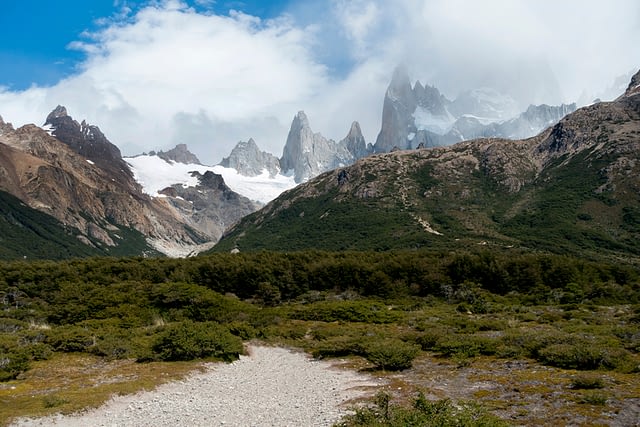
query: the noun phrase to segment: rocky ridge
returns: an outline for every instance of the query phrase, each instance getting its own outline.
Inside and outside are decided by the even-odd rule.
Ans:
[[[280,242],[299,242],[297,248],[306,248],[309,243],[293,234],[314,227],[324,230],[321,239],[329,245],[324,249],[350,249],[427,246],[450,247],[491,242],[506,246],[521,245],[525,247],[599,254],[608,251],[620,254],[640,253],[640,203],[635,195],[640,194],[640,136],[640,93],[637,73],[624,95],[613,102],[603,102],[579,109],[535,137],[516,141],[500,138],[486,138],[463,142],[447,147],[398,151],[366,157],[351,166],[328,172],[286,193],[260,211],[244,219],[222,239],[218,247],[223,250],[228,243],[245,250],[256,242],[276,250]],[[267,244],[265,231],[278,238]],[[279,227],[283,218],[287,219],[286,228]]]
[[[226,185],[222,176],[211,171],[207,171],[203,174],[196,171],[190,173],[198,179],[198,184],[194,187],[188,187],[178,184],[163,189],[160,193],[167,197],[167,202],[171,204],[177,211],[182,213],[183,217],[189,219],[189,224],[209,237],[211,241],[210,246],[217,242],[225,230],[236,222],[242,217],[259,209],[262,205],[246,198],[233,191]]]
[[[516,139],[531,137],[558,122],[562,117],[576,110],[576,104],[555,106],[541,105],[530,105],[526,111],[519,112],[516,101],[487,87],[464,92],[451,102],[435,87],[422,84],[419,80],[412,87],[406,67],[400,66],[395,69],[384,99],[381,129],[374,145],[367,144],[357,121],[353,123],[346,137],[337,143],[311,130],[308,117],[302,110],[294,117],[281,158],[277,159],[271,154],[260,151],[253,140],[238,143],[229,156],[223,159],[221,166],[235,168],[241,175],[252,176],[260,175],[265,168],[272,178],[280,173],[293,175],[298,184],[329,170],[348,165],[373,153],[385,153],[400,149],[423,148],[449,145],[462,141],[485,137]]]
[[[20,199],[27,205],[57,219],[62,226],[77,230],[77,238],[83,243],[109,254],[138,255],[159,251],[166,254],[181,256],[198,249],[202,244],[217,240],[225,226],[256,209],[257,205],[225,188],[221,190],[219,184],[211,186],[210,177],[204,177],[198,189],[186,200],[179,195],[175,197],[151,197],[145,194],[116,146],[112,144],[96,126],[73,120],[63,106],[57,106],[47,118],[44,129],[30,124],[14,130],[10,124],[0,123],[0,189]],[[194,160],[184,145],[166,153],[168,160]],[[181,194],[186,195],[190,190],[180,189]]]
[[[516,139],[531,137],[548,127],[554,124],[568,113],[575,111],[575,104],[557,106],[531,105],[526,111],[519,114],[517,104],[512,98],[487,88],[464,92],[451,102],[434,87],[422,85],[418,80],[412,88],[406,67],[400,66],[395,70],[384,99],[381,129],[373,149],[377,153],[383,153],[398,149],[406,149],[450,145],[461,141],[484,137],[494,137]]]
[[[352,125],[346,138],[337,143],[332,140],[328,140],[319,133],[314,133],[311,129],[308,118],[304,112],[300,111],[294,117],[280,161],[280,166],[284,173],[293,173],[296,182],[300,183],[329,170],[352,164],[357,159],[356,154],[368,153],[367,148],[358,123],[356,122]]]
[[[224,158],[220,163],[221,166],[236,169],[241,174],[247,176],[259,176],[266,170],[271,178],[280,173],[280,162],[278,158],[271,154],[260,150],[255,142],[252,138],[245,142],[241,140],[234,148],[228,157]]]
[[[197,156],[189,151],[186,144],[177,144],[174,148],[167,151],[160,151],[157,153],[150,153],[150,156],[154,154],[166,161],[172,162],[170,161],[186,164],[192,164],[201,165],[201,163]]]

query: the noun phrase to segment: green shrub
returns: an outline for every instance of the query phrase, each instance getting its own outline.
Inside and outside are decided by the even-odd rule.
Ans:
[[[30,359],[38,361],[39,360],[48,360],[52,356],[53,352],[52,347],[44,343],[38,342],[40,343],[29,344],[24,347],[24,351],[26,352]]]
[[[589,393],[582,394],[578,399],[578,403],[587,404],[591,405],[602,406],[606,405],[608,398],[606,394],[599,392],[593,392]]]
[[[611,348],[594,343],[584,342],[577,342],[569,344],[555,344],[540,350],[537,359],[541,362],[548,365],[568,369],[586,370],[605,369],[632,370],[632,360],[629,353],[625,350],[620,348]]]
[[[43,397],[42,402],[43,400],[43,406],[46,408],[52,408],[60,406],[70,402],[68,400],[56,395],[48,395]]]
[[[454,426],[459,427],[505,427],[509,424],[490,414],[477,404],[461,402],[455,404],[448,400],[428,401],[421,392],[417,395],[411,407],[407,407],[391,403],[391,395],[380,391],[374,400],[374,405],[355,408],[354,413],[343,418],[342,422],[336,425],[340,427],[402,427],[413,426],[436,427]]]
[[[387,306],[381,303],[369,300],[363,301],[324,301],[306,305],[295,309],[290,316],[293,319],[332,322],[339,321],[377,323],[376,324],[395,322],[399,317],[397,313],[388,310]]]
[[[440,339],[434,349],[445,356],[474,357],[481,355],[492,355],[496,354],[498,346],[497,340],[489,337],[459,334]]]
[[[585,390],[598,389],[602,389],[605,385],[603,379],[599,377],[582,375],[576,377],[572,379],[570,387],[573,389],[581,389]]]
[[[104,357],[108,359],[123,359],[133,357],[135,354],[132,344],[131,337],[114,335],[109,334],[96,340],[95,345],[90,348],[89,352],[98,356]]]
[[[45,343],[51,346],[55,351],[66,352],[83,352],[88,350],[91,346],[95,344],[95,338],[91,332],[86,328],[73,325],[71,326],[61,326],[47,331],[46,336]]]
[[[238,337],[244,341],[250,340],[256,337],[257,333],[254,327],[245,321],[235,321],[227,324],[228,331],[233,335]]]
[[[242,340],[230,333],[228,329],[218,323],[210,322],[195,323],[190,320],[170,325],[158,336],[152,346],[152,352],[161,360],[174,361],[204,358],[211,358],[219,360],[229,361],[237,359],[243,350]]]
[[[13,333],[28,328],[28,323],[15,319],[9,318],[0,318],[0,333]]]
[[[29,358],[27,354],[21,351],[16,351],[6,352],[0,351],[0,381],[6,381],[14,379],[23,372],[29,369]]]
[[[323,341],[311,352],[315,358],[338,357],[343,357],[353,355],[365,355],[366,352],[364,343],[362,337],[342,336],[337,336]]]
[[[436,350],[439,341],[447,338],[447,337],[453,332],[447,329],[436,327],[429,328],[425,328],[423,333],[416,337],[415,342],[420,346],[423,351],[432,351]]]
[[[413,361],[420,351],[420,347],[414,344],[408,343],[395,339],[388,339],[386,340],[378,340],[368,343],[365,349],[365,355],[366,359],[373,363],[377,368],[394,371],[407,369],[411,367]]]

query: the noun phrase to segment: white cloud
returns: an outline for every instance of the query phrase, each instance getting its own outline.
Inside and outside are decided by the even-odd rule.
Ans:
[[[333,0],[333,6],[334,14],[339,22],[346,37],[353,42],[352,53],[357,59],[364,59],[371,49],[370,42],[372,41],[371,32],[375,29],[381,18],[381,12],[380,8],[375,1],[361,0]]]
[[[616,76],[640,67],[640,4],[634,0],[611,0],[605,4],[594,0],[490,0],[479,2],[456,0],[319,0],[315,2],[294,2],[283,16],[267,21],[235,11],[228,16],[200,13],[178,1],[154,2],[134,13],[123,4],[120,13],[102,21],[104,28],[71,45],[88,55],[76,74],[49,88],[34,87],[19,93],[0,88],[0,112],[5,120],[20,124],[31,122],[40,124],[55,106],[63,103],[74,117],[96,124],[127,154],[170,148],[177,143],[186,143],[204,162],[215,162],[226,156],[238,140],[253,137],[261,147],[279,156],[292,118],[298,110],[306,110],[314,130],[336,140],[345,136],[353,119],[359,121],[368,141],[373,143],[379,129],[384,92],[396,63],[406,62],[414,78],[438,87],[451,98],[461,90],[490,85],[510,93],[524,103],[572,101],[585,90],[594,96],[611,84]]]

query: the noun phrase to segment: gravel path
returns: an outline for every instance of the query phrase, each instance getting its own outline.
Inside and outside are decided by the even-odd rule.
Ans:
[[[311,360],[307,355],[280,348],[252,346],[249,350],[249,356],[241,356],[240,360],[230,364],[209,364],[206,372],[192,375],[181,381],[165,384],[152,391],[126,396],[115,397],[99,408],[71,416],[60,415],[36,419],[19,419],[12,426],[102,426],[106,427],[135,426],[171,427],[190,426],[329,426],[338,421],[345,412],[343,404],[347,400],[365,395],[378,383],[373,378],[350,371],[336,368],[329,362]]]

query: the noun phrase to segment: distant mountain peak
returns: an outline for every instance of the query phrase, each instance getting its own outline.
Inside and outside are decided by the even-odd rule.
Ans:
[[[49,123],[54,119],[60,118],[63,117],[67,117],[68,115],[66,107],[62,106],[63,105],[58,105],[47,117],[45,124]]]
[[[97,126],[88,124],[84,120],[80,123],[69,116],[65,107],[58,105],[47,117],[45,125],[51,125],[51,135],[85,158],[90,160],[103,169],[110,172],[112,178],[124,184],[133,186],[137,185],[129,168],[124,160],[118,147],[109,141]]]
[[[296,115],[293,120],[292,127],[302,128],[306,128],[310,127],[309,119],[304,111],[300,110]]]
[[[201,163],[197,156],[189,151],[186,144],[178,144],[172,149],[165,152],[161,151],[156,155],[166,161],[173,161],[178,163],[189,164],[194,164],[201,165]]]
[[[407,67],[403,64],[399,64],[394,70],[391,81],[390,85],[390,89],[405,89],[407,85],[411,90],[411,86],[410,79]]]
[[[632,76],[631,80],[627,89],[625,92],[624,96],[631,96],[640,93],[640,71],[639,71],[634,75]]]
[[[293,119],[280,162],[280,166],[284,172],[292,172],[296,183],[303,182],[324,172],[347,164],[351,164],[354,160],[353,156],[343,144],[338,144],[332,140],[328,140],[319,133],[315,133],[311,130],[307,116],[303,111],[299,111]]]
[[[362,136],[362,132],[359,123],[360,122],[354,121],[351,126],[349,132],[347,136],[347,138],[358,137]]]
[[[220,165],[227,168],[233,168],[241,175],[249,177],[258,176],[262,174],[266,168],[271,178],[275,176],[280,172],[280,163],[278,158],[269,153],[261,151],[253,139],[251,137],[247,142],[242,141],[238,142],[228,157],[223,158]]]
[[[361,130],[359,123],[356,121],[354,121],[351,126],[349,131],[347,135],[339,144],[345,147],[355,160],[365,157],[371,154],[372,148],[367,146],[366,142]]]

